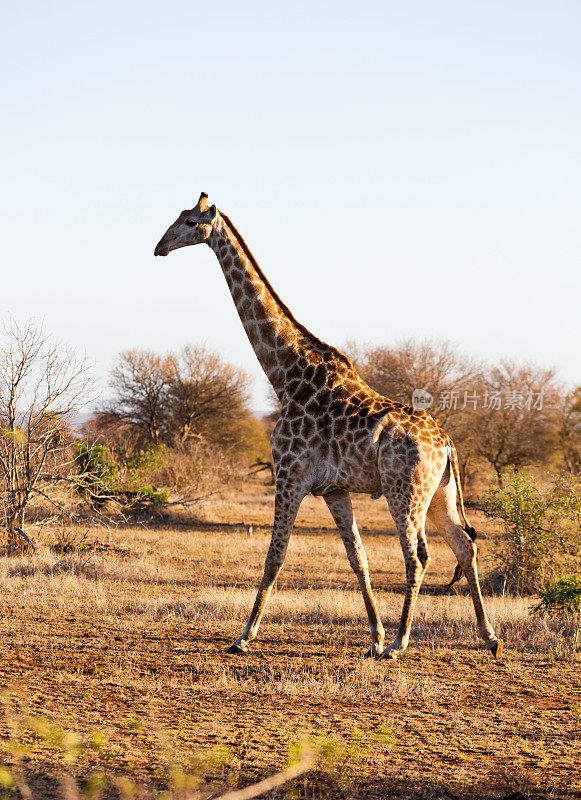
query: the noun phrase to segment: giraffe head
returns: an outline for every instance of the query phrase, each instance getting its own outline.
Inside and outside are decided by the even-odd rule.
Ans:
[[[217,210],[215,205],[209,206],[207,201],[208,195],[203,191],[197,204],[193,209],[183,211],[174,223],[170,226],[157,245],[154,252],[156,256],[165,256],[173,250],[207,241],[212,231],[213,224],[217,216]]]

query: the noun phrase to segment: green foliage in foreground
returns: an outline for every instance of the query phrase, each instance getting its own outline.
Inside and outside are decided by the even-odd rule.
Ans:
[[[174,760],[169,737],[162,730],[152,730],[161,745],[160,761],[150,766],[151,781],[144,785],[131,777],[108,769],[109,759],[119,754],[119,748],[99,729],[85,737],[67,729],[50,717],[38,715],[25,715],[14,718],[6,706],[13,723],[11,735],[0,740],[0,798],[16,798],[18,791],[23,797],[32,796],[24,765],[33,755],[52,754],[55,764],[55,776],[62,791],[57,797],[93,800],[114,794],[126,800],[139,797],[149,800],[168,800],[172,798],[186,798],[198,800],[226,792],[240,780],[239,761],[232,751],[221,745],[198,749],[189,756],[187,765]],[[286,769],[272,776],[273,786],[282,786],[308,770],[326,768],[338,774],[341,784],[346,787],[350,781],[349,770],[366,759],[373,748],[389,748],[396,739],[389,725],[373,731],[364,732],[355,727],[345,740],[319,735],[291,745]],[[246,788],[248,798],[263,795],[260,783]],[[128,720],[128,730],[142,729],[142,725],[135,720]],[[286,791],[292,797],[295,791],[291,788]]]
[[[507,588],[518,593],[534,591],[551,580],[578,567],[581,550],[581,487],[578,482],[562,479],[556,481],[550,491],[543,493],[533,476],[514,473],[504,488],[491,487],[478,506],[487,516],[499,519],[504,523],[496,542],[496,556]]]

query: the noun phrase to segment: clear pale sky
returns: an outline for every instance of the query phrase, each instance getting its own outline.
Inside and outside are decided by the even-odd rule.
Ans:
[[[407,336],[451,339],[469,353],[486,357],[510,356],[556,366],[567,383],[581,380],[579,347],[581,164],[581,6],[577,1],[336,2],[72,2],[31,1],[4,5],[0,46],[2,77],[1,174],[2,282],[1,315],[43,319],[46,329],[94,360],[97,373],[105,376],[119,350],[137,346],[163,351],[201,340],[257,377],[254,405],[265,408],[266,383],[239,321],[215,257],[207,247],[187,248],[162,259],[153,257],[153,247],[180,210],[194,205],[202,189],[232,218],[268,276],[297,317],[323,339],[340,346],[348,339],[385,344]]]

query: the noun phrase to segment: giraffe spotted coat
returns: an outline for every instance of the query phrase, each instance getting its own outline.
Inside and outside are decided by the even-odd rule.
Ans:
[[[495,657],[502,648],[484,610],[477,573],[476,550],[464,512],[456,451],[452,442],[428,412],[415,410],[377,394],[363,381],[348,358],[333,347],[321,341],[296,320],[270,284],[230,219],[208,203],[204,192],[193,209],[183,211],[158,243],[154,254],[164,256],[174,249],[206,242],[218,258],[242,324],[260,362],[281,403],[281,415],[270,440],[276,473],[274,524],[263,575],[248,622],[228,652],[244,653],[256,635],[272,586],[282,566],[299,505],[308,493],[323,497],[341,534],[350,564],[357,576],[370,622],[371,642],[370,656],[394,658],[407,647],[417,595],[430,560],[425,530],[427,515],[449,543],[467,579],[481,636]],[[385,496],[400,539],[406,568],[406,590],[400,624],[395,640],[384,650],[384,630],[370,583],[367,558],[353,514],[350,492],[368,493],[375,497]]]

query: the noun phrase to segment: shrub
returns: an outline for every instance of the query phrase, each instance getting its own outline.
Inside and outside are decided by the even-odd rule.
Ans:
[[[244,475],[246,471],[243,464],[237,456],[220,447],[201,441],[191,441],[181,448],[167,448],[164,453],[163,463],[151,476],[152,482],[169,487],[172,492],[182,496],[205,496],[213,493],[220,488]]]
[[[78,475],[76,490],[89,504],[95,510],[99,510],[111,499],[123,504],[128,510],[152,510],[169,501],[168,492],[154,487],[149,483],[150,474],[163,463],[163,448],[151,446],[143,450],[136,450],[127,457],[118,459],[119,464],[112,460],[106,446],[102,444],[90,444],[85,440],[78,440],[75,445],[75,453]]]
[[[80,439],[75,444],[75,457],[77,466],[78,478],[76,489],[77,493],[88,501],[90,506],[96,509],[101,508],[114,494],[118,488],[118,470],[116,465],[109,457],[107,448],[101,444],[90,445],[86,440]]]
[[[166,448],[162,445],[149,445],[144,448],[135,450],[122,458],[122,466],[124,470],[126,483],[129,487],[138,491],[151,488],[146,485],[151,478],[152,473],[163,465],[165,452]]]
[[[574,651],[579,641],[581,621],[581,578],[575,577],[562,577],[554,585],[548,586],[545,590],[540,592],[540,601],[530,608],[531,613],[541,616],[548,614],[556,615],[564,621],[572,623],[567,632],[567,625],[563,626],[561,633],[564,639],[569,631]]]
[[[573,577],[565,577],[560,579],[553,585],[540,592],[540,601],[530,609],[532,613],[542,616],[546,614],[555,614],[563,616],[577,614],[581,613],[581,578]]]
[[[492,487],[478,505],[485,515],[503,520],[503,527],[496,541],[496,555],[506,588],[517,593],[534,591],[555,578],[581,556],[581,532],[579,528],[579,518],[581,511],[581,495],[578,485],[562,480],[557,481],[549,492],[543,494],[533,476],[513,474],[504,488]]]

